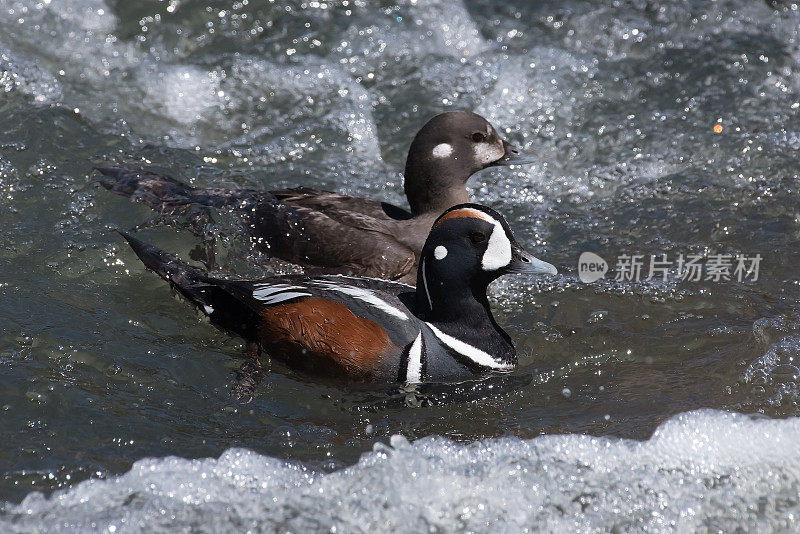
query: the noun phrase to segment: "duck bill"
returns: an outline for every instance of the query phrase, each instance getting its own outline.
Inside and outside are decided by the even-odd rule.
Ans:
[[[556,267],[551,264],[536,258],[520,248],[514,247],[512,254],[512,260],[506,269],[506,273],[531,274],[543,274],[554,275],[558,274]]]
[[[490,165],[495,166],[499,166],[520,165],[531,164],[536,161],[534,155],[521,149],[515,145],[503,139],[504,155]]]

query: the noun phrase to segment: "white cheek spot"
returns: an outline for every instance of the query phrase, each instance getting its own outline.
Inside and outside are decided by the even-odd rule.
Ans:
[[[444,259],[447,255],[448,253],[447,249],[443,246],[440,245],[434,248],[434,256],[436,260],[440,260]]]
[[[512,256],[511,244],[501,224],[493,220],[494,228],[488,242],[487,248],[483,256],[481,265],[484,271],[492,271],[497,270],[506,266],[511,262]]]
[[[453,152],[453,148],[450,144],[442,143],[437,145],[433,148],[432,155],[437,158],[445,158],[450,156]]]

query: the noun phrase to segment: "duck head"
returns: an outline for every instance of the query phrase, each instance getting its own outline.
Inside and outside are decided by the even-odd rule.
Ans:
[[[485,206],[468,203],[454,206],[443,213],[434,223],[421,253],[417,278],[417,310],[421,310],[425,316],[447,316],[454,307],[463,306],[476,301],[488,308],[486,293],[488,285],[502,275],[513,273],[542,274],[557,275],[557,269],[552,265],[536,258],[524,250],[514,237],[506,221],[499,213]]]
[[[475,113],[460,111],[439,114],[428,121],[416,135],[411,145],[406,163],[404,188],[414,215],[426,213],[438,213],[451,206],[469,201],[465,185],[471,175],[487,167],[534,163],[533,157],[502,138],[486,119]]]

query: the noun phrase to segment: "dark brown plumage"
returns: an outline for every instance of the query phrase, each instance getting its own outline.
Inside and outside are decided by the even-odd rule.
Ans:
[[[104,175],[114,180],[102,181],[103,186],[116,193],[144,203],[161,213],[176,213],[192,204],[228,210],[239,216],[255,246],[275,257],[310,268],[317,274],[331,273],[352,274],[414,283],[419,255],[431,225],[438,215],[449,207],[469,200],[465,185],[471,175],[489,166],[530,163],[532,159],[504,140],[485,119],[473,113],[451,112],[435,116],[418,132],[411,145],[406,163],[404,188],[409,201],[410,211],[387,203],[308,188],[299,188],[270,191],[192,188],[170,177],[135,168],[98,168]]]

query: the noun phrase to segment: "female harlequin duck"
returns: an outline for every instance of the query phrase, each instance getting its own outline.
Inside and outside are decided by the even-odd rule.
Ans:
[[[416,289],[404,284],[375,279],[344,276],[311,277],[303,275],[278,276],[256,281],[230,280],[209,277],[199,270],[130,236],[123,234],[144,264],[168,282],[209,316],[212,322],[255,343],[272,356],[293,367],[321,374],[360,380],[415,382],[460,380],[493,371],[508,371],[518,362],[514,345],[492,316],[486,294],[488,284],[506,273],[556,274],[555,267],[531,256],[519,246],[502,216],[487,207],[474,204],[463,204],[450,208],[435,221],[421,253]]]
[[[172,212],[192,204],[227,209],[239,215],[257,247],[277,258],[311,268],[320,273],[343,273],[414,283],[419,255],[432,223],[443,210],[469,200],[465,185],[471,175],[490,166],[532,163],[533,159],[500,137],[490,123],[476,113],[450,112],[435,116],[418,132],[410,147],[405,170],[405,191],[411,208],[411,212],[387,203],[307,188],[300,188],[270,191],[214,189],[203,190],[187,186],[171,178],[136,168],[98,168],[104,175],[114,180],[101,182],[110,191],[144,202],[152,208],[164,212]]]

